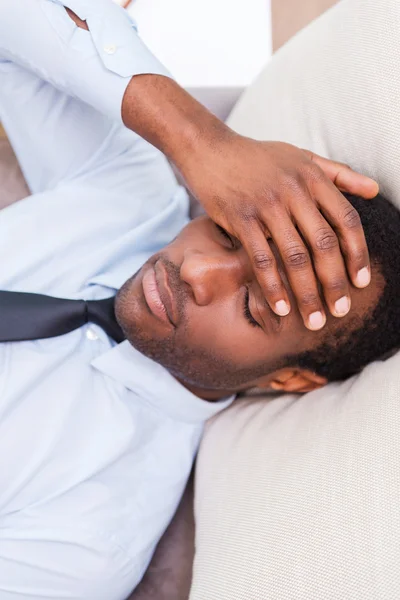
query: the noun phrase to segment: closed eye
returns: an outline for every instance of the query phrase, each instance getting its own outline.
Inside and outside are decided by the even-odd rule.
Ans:
[[[249,290],[246,286],[246,289],[244,299],[244,316],[251,326],[256,327],[261,327],[257,321],[254,318],[251,313],[249,305]]]
[[[235,238],[229,234],[226,230],[216,223],[215,224],[215,225],[218,231],[221,235],[223,237],[227,240],[228,240],[232,249],[236,249],[240,246],[240,242]]]

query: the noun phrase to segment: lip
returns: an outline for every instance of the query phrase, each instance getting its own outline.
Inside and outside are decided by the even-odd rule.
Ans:
[[[166,309],[167,315],[171,324],[175,327],[177,322],[176,313],[176,307],[174,297],[170,288],[168,280],[168,274],[164,266],[160,260],[158,260],[154,267],[156,278],[158,288],[162,303]]]
[[[142,286],[145,299],[149,309],[154,316],[163,322],[175,326],[169,315],[165,300],[163,290],[160,290],[159,282],[157,276],[156,269],[156,265],[147,270],[142,279]]]

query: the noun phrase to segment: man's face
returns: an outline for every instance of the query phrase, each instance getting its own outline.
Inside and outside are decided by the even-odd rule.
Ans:
[[[285,357],[315,348],[326,338],[328,332],[350,323],[355,314],[362,317],[377,300],[376,282],[364,291],[353,289],[350,315],[339,320],[328,316],[327,326],[319,332],[312,332],[305,328],[275,248],[271,245],[277,259],[279,268],[290,295],[292,306],[291,314],[282,318],[274,314],[264,299],[246,253],[238,243],[233,242],[207,217],[199,217],[186,226],[175,240],[149,260],[136,275],[126,282],[117,297],[116,308],[117,318],[132,344],[141,352],[164,366],[179,380],[198,389],[236,391],[259,384],[261,378],[264,384],[285,364]]]

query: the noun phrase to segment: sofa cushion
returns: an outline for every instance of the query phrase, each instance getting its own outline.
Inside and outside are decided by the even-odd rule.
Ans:
[[[197,467],[196,494],[196,555],[190,600],[394,600],[400,599],[400,358],[399,354],[385,361],[369,365],[360,375],[342,383],[333,384],[303,397],[290,395],[242,399],[211,422],[202,444]],[[240,133],[256,138],[290,142],[346,163],[378,179],[382,192],[400,208],[400,3],[396,0],[343,0],[285,45],[241,98],[230,119],[230,125]]]

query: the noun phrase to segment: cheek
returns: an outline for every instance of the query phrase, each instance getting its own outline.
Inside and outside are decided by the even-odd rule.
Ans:
[[[252,327],[246,323],[245,319],[240,317],[234,304],[229,302],[205,307],[192,307],[186,315],[184,333],[187,346],[194,350],[198,350],[237,365],[240,369],[252,366],[259,361],[261,356],[267,356],[269,348],[269,342],[264,333],[260,330]]]

